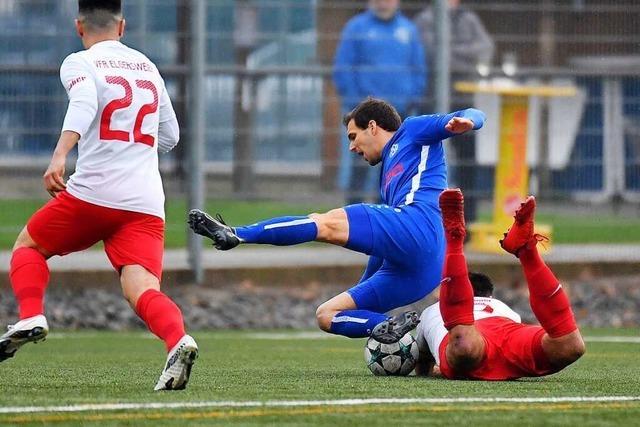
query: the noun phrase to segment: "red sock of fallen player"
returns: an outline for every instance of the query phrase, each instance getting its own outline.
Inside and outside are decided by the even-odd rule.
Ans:
[[[45,291],[49,280],[49,270],[44,256],[39,252],[32,248],[18,248],[13,252],[10,265],[10,279],[15,297],[18,303],[19,309],[19,316],[21,320],[30,317],[45,313],[43,305]]]
[[[158,290],[149,289],[142,294],[139,298],[136,305],[136,312],[146,324],[151,332],[164,341],[168,352],[174,347],[185,334],[184,322],[180,308],[166,295]]]
[[[553,338],[561,337],[575,331],[577,327],[570,303],[558,280],[540,256],[535,245],[531,247],[525,247],[518,254],[528,283],[531,307],[536,317],[546,332]]]
[[[458,325],[473,325],[474,321],[474,300],[473,289],[468,276],[466,260],[462,252],[456,253],[449,253],[449,246],[448,246],[445,261],[443,276],[444,278],[440,287],[440,300],[439,305],[445,328],[449,330]]]

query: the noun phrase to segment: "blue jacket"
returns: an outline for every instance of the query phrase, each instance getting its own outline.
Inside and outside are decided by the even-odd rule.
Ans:
[[[393,104],[401,114],[407,114],[407,109],[411,103],[419,100],[424,94],[426,87],[426,78],[427,70],[423,45],[415,25],[401,13],[397,13],[390,21],[384,21],[377,18],[370,10],[352,18],[343,29],[340,42],[336,51],[334,77],[334,82],[341,97],[343,108],[349,110],[355,107],[360,101],[368,96],[380,97]]]

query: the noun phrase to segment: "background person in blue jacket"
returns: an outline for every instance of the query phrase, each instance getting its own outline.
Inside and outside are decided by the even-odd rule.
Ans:
[[[399,11],[400,0],[370,0],[368,10],[352,18],[344,27],[336,53],[335,62],[334,81],[340,98],[343,114],[349,112],[361,101],[369,96],[383,99],[394,105],[402,118],[409,116],[411,106],[418,104],[426,89],[427,73],[425,54],[420,35],[414,24]],[[356,203],[362,201],[365,194],[374,192],[379,169],[369,169],[355,161],[349,150],[349,142],[344,136],[341,141],[340,162],[338,177],[338,186],[346,193],[347,203]]]

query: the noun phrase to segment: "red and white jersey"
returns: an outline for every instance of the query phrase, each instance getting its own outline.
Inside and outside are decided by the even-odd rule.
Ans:
[[[117,41],[102,41],[86,50],[69,55],[64,61],[60,70],[60,77],[69,97],[69,105],[62,130],[77,132],[80,136],[76,169],[67,182],[67,191],[79,199],[96,205],[154,215],[164,219],[164,193],[158,166],[158,151],[167,152],[177,144],[179,137],[179,130],[175,114],[163,80],[154,64],[143,54]]]
[[[440,345],[448,333],[447,329],[444,326],[444,322],[440,310],[439,303],[435,303],[427,308],[422,312],[417,330],[417,343],[421,347],[421,351],[425,351],[427,345],[429,350],[434,357],[437,365],[440,365],[439,354],[439,349]],[[477,321],[485,318],[494,317],[502,317],[510,319],[517,323],[521,323],[521,317],[503,302],[497,299],[489,297],[474,297],[474,319]]]

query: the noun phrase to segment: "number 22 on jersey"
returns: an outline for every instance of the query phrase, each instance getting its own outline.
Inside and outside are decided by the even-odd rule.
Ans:
[[[114,140],[130,142],[130,132],[126,130],[111,129],[111,122],[112,116],[116,110],[129,108],[133,101],[133,92],[130,82],[123,77],[119,76],[106,76],[107,83],[123,87],[125,91],[124,97],[109,102],[105,107],[101,116],[100,125],[100,140]],[[150,91],[153,95],[153,102],[149,104],[144,104],[137,113],[133,129],[133,139],[134,143],[139,143],[154,147],[155,140],[153,136],[142,132],[142,126],[145,116],[155,113],[158,109],[158,93],[156,87],[151,81],[145,80],[135,80],[136,86],[141,89]]]

